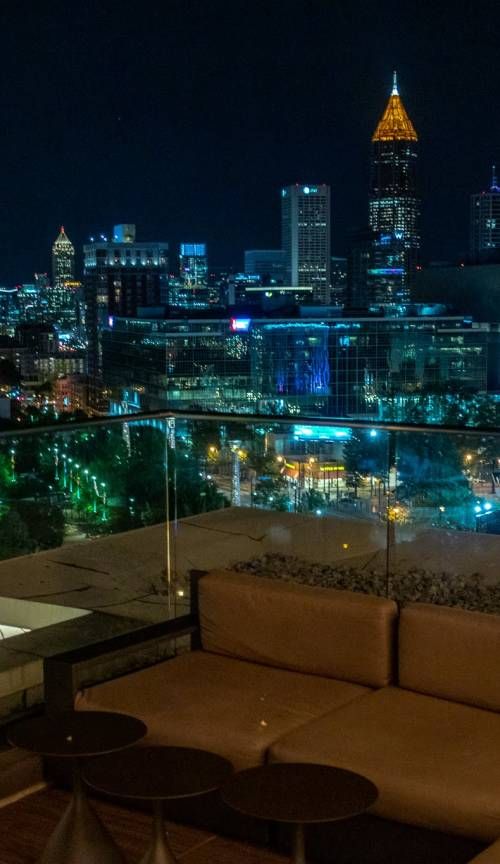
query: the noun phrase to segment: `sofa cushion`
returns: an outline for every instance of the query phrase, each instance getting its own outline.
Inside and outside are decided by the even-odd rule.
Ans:
[[[86,710],[109,710],[132,714],[142,719],[148,727],[147,743],[197,747],[215,752],[228,758],[237,769],[253,766],[262,762],[270,743],[288,731],[367,692],[365,688],[343,682],[266,667],[201,651],[195,651],[87,689],[77,695],[75,708]]]
[[[500,864],[500,839],[481,853],[473,858],[468,864]]]
[[[397,615],[396,603],[383,598],[346,591],[305,586],[225,571],[213,571],[201,579],[199,585],[199,608],[202,643],[206,650],[259,663],[353,682],[371,687],[383,686],[391,681],[393,666],[393,644]]]
[[[500,711],[500,680],[499,669],[500,647],[500,616],[427,604],[412,604],[402,609],[399,630],[399,682],[401,687],[439,697],[493,710]]]
[[[330,764],[364,774],[378,786],[380,796],[372,809],[373,813],[398,821],[491,841],[500,836],[500,716],[494,713],[396,688],[389,687],[366,695],[337,710],[285,735],[271,746],[270,758],[277,761],[312,761]]]

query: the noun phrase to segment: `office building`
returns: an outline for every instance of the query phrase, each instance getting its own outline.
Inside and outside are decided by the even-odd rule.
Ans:
[[[349,248],[347,260],[347,286],[345,308],[350,309],[368,309],[370,305],[370,300],[368,284],[369,272],[372,267],[375,234],[370,228],[351,231],[349,238]]]
[[[429,420],[442,421],[447,407],[447,393],[483,393],[499,390],[500,328],[486,324],[474,324],[462,316],[418,315],[405,317],[369,318],[328,318],[316,316],[303,320],[276,316],[272,318],[244,316],[176,321],[116,318],[102,331],[104,382],[111,393],[112,411],[120,412],[166,408],[264,413],[285,415],[344,416],[362,419],[407,419],[407,412],[424,397],[428,398]]]
[[[88,406],[88,380],[86,375],[75,372],[61,375],[53,381],[53,395],[56,411],[60,412],[67,411],[71,411],[86,410]]]
[[[411,298],[415,277],[420,239],[418,226],[419,208],[416,180],[417,150],[417,134],[399,95],[396,74],[394,73],[393,88],[386,108],[372,138],[371,184],[369,206],[369,226],[374,233],[373,246],[373,258],[368,273],[368,303],[395,304],[407,303]]]
[[[347,291],[348,261],[347,257],[331,256],[331,283],[330,302],[334,305],[343,307],[346,305]]]
[[[135,242],[135,226],[128,224],[114,226],[112,242],[103,237],[98,241],[94,240],[84,246],[84,282],[86,325],[88,344],[90,388],[90,399],[100,402],[99,393],[102,368],[100,334],[103,326],[115,316],[137,316],[143,314],[164,314],[168,300],[168,244],[164,242]]]
[[[19,311],[18,300],[19,286],[14,287],[0,286],[0,335],[5,336],[14,336],[15,327],[19,321]]]
[[[244,269],[246,274],[253,274],[261,277],[263,285],[284,284],[285,276],[285,258],[284,251],[280,249],[274,250],[247,250],[244,254]]]
[[[330,303],[330,248],[331,238],[330,189],[329,185],[307,185],[295,184],[281,189],[282,217],[282,244],[285,260],[285,284],[294,287],[312,287],[315,302]]]
[[[104,384],[111,394],[111,413],[124,413],[141,410],[146,404],[153,409],[169,406],[223,409],[244,413],[250,404],[255,405],[258,395],[251,392],[251,365],[249,319],[225,319],[146,320],[115,318],[103,331],[102,336]]]
[[[210,300],[208,282],[208,268],[206,243],[181,243],[179,249],[179,280],[170,280],[169,305],[175,307],[193,310],[207,308]]]
[[[490,190],[471,195],[470,226],[470,255],[472,263],[500,262],[500,190],[495,166],[493,166]]]
[[[75,326],[77,318],[76,307],[75,272],[75,250],[65,231],[64,226],[61,226],[59,234],[52,247],[52,285],[48,291],[48,298],[49,312],[52,319],[57,325],[65,329]]]

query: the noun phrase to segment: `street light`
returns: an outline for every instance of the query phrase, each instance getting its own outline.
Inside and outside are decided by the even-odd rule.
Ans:
[[[102,493],[103,505],[102,521],[106,521],[107,517],[106,510],[106,484],[105,482],[101,482]]]
[[[474,509],[476,523],[475,528],[476,532],[479,532],[480,528],[480,520],[492,515],[496,512],[499,512],[493,510],[493,505],[488,501],[483,501],[477,500]]]

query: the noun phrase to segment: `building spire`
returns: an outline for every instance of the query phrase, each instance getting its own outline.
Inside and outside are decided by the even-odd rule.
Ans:
[[[492,165],[492,176],[491,187],[491,191],[499,191],[498,181],[496,169],[496,165]]]
[[[398,91],[397,78],[397,71],[393,72],[393,87],[384,113],[378,125],[372,138],[372,142],[383,141],[392,141],[396,140],[417,141],[417,135],[412,123],[405,109]]]

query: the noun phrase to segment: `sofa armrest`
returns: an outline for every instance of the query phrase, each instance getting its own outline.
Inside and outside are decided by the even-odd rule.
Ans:
[[[165,651],[173,640],[189,635],[196,643],[199,630],[198,616],[192,613],[171,620],[140,627],[127,633],[44,659],[44,687],[46,712],[52,715],[66,710],[71,710],[74,706],[74,698],[78,689],[103,679],[102,671],[104,664],[111,668],[111,674],[105,677],[117,677],[131,671],[131,665],[135,668],[147,666],[166,659]]]
[[[500,839],[499,839],[480,854],[472,859],[468,864],[500,864]]]

